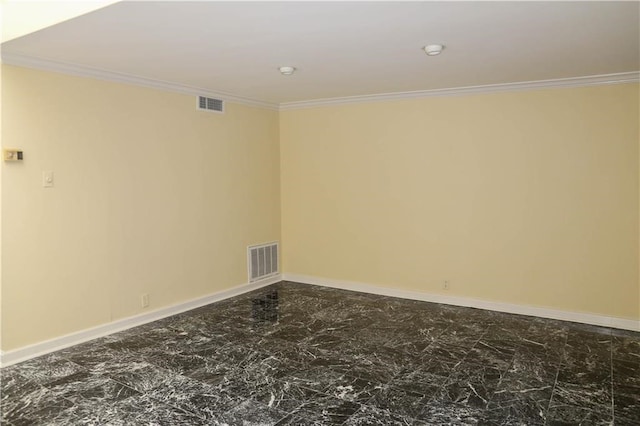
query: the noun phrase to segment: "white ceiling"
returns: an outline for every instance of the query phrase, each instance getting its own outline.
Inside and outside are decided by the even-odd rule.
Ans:
[[[638,71],[640,59],[640,2],[603,2],[121,2],[2,44],[3,58],[14,55],[50,60],[189,86],[275,104],[306,100],[567,78]],[[420,48],[431,43],[442,43],[447,47],[441,56],[427,57]],[[292,77],[280,76],[277,67],[291,64],[299,69]]]
[[[69,19],[117,2],[117,0],[91,0],[73,1],[65,0],[61,1],[31,0],[27,1],[5,0],[0,0],[0,30],[2,43],[3,42],[16,38],[64,21]]]

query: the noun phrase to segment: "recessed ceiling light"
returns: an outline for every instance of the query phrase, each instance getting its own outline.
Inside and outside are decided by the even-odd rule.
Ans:
[[[446,46],[437,44],[432,44],[434,45],[428,45],[423,48],[423,49],[428,56],[435,56],[440,54],[444,48]]]
[[[283,75],[292,75],[296,70],[296,68],[291,66],[283,66],[279,68],[280,73]]]

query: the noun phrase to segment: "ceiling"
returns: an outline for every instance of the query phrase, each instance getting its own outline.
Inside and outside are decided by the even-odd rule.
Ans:
[[[2,44],[3,61],[18,56],[74,65],[192,87],[274,104],[321,99],[568,78],[639,71],[640,67],[640,2],[235,2],[148,2],[120,2]],[[446,48],[440,56],[428,57],[420,48],[431,43],[445,44]],[[283,65],[295,66],[298,72],[288,77],[280,75],[277,68]]]
[[[9,0],[0,0],[0,27],[1,41],[4,42],[30,33],[38,30],[117,2],[117,0],[50,1],[38,0],[23,1]]]

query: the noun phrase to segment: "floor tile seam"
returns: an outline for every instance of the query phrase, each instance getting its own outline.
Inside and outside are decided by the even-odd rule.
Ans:
[[[611,411],[612,421],[615,425],[615,402],[614,381],[613,358],[613,337],[610,341],[610,376],[611,384],[610,382],[611,398]]]
[[[547,404],[547,413],[551,408],[551,404],[556,391],[557,381],[558,383],[558,378],[560,370],[564,364],[564,355],[563,356],[556,370],[556,373],[552,390],[549,400]],[[566,344],[568,337],[568,333],[567,333],[564,338],[564,343],[563,347],[567,345]],[[545,426],[547,426],[549,421],[548,415],[545,419]],[[563,353],[564,353],[564,349],[563,348]]]

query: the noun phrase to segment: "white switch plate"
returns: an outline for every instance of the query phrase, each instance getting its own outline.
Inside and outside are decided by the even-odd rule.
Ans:
[[[54,175],[53,171],[43,171],[42,174],[42,181],[43,187],[53,187],[54,185]]]

